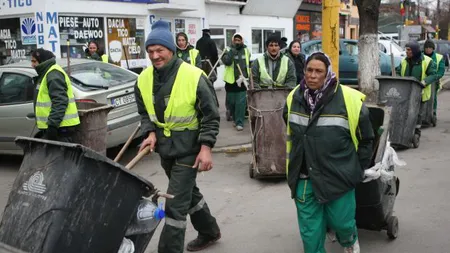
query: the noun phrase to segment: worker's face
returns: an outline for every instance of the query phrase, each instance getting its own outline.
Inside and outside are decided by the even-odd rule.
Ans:
[[[177,41],[177,43],[178,47],[184,49],[186,47],[187,43],[187,42],[184,36],[178,36]]]
[[[89,46],[89,51],[91,55],[97,52],[98,49],[95,43],[90,43]]]
[[[243,44],[243,42],[241,38],[239,37],[235,37],[233,41],[234,45],[237,46],[242,46]]]
[[[34,68],[36,68],[39,63],[36,58],[32,57],[31,58],[31,66]]]
[[[268,46],[268,52],[269,52],[271,56],[275,56],[279,53],[280,49],[280,47],[278,43],[276,42],[270,42]]]
[[[407,47],[405,48],[406,50],[406,54],[407,58],[412,58],[413,57],[413,53],[411,49],[412,48]]]
[[[147,48],[148,55],[151,61],[153,66],[157,69],[158,69],[164,66],[171,60],[173,56],[173,52],[171,51],[167,48],[161,45],[152,45]]]
[[[433,53],[434,49],[432,48],[425,48],[425,50],[424,50],[427,55],[431,55]]]
[[[309,62],[306,68],[305,73],[305,78],[306,84],[310,89],[315,90],[320,89],[324,84],[326,78],[327,72],[326,65],[322,61],[313,59]]]
[[[296,56],[297,54],[298,56],[301,50],[301,48],[300,43],[297,42],[293,44],[291,49],[291,53]]]

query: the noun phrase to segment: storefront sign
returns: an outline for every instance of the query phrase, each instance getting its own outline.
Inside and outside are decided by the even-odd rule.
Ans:
[[[122,18],[107,18],[109,53],[112,60],[120,65],[122,64],[121,61],[129,59],[129,63],[135,59],[145,59],[145,51],[143,50],[144,40],[145,35],[142,29],[137,29],[136,19]]]
[[[36,44],[23,44],[23,38],[21,28],[23,18],[12,18],[10,19],[0,19],[0,65],[28,59],[30,54],[30,51],[36,49]]]
[[[32,0],[2,0],[0,3],[3,2],[2,5],[7,7],[8,8],[19,8],[32,6]]]
[[[58,23],[58,12],[36,12],[37,34],[37,44],[39,48],[42,47],[53,52],[56,56],[60,56],[59,28]]]
[[[36,23],[34,19],[34,17],[29,17],[27,18],[22,18],[20,19],[21,27],[21,32],[22,44],[25,45],[36,45]]]
[[[195,23],[191,23],[189,24],[188,25],[188,34],[189,42],[191,45],[195,45],[197,40],[197,25]]]
[[[164,3],[169,3],[169,0],[103,0],[106,1],[123,2],[134,3],[143,3],[147,4]]]
[[[60,30],[69,30],[73,32],[73,36],[75,40],[84,39],[88,40],[97,39],[104,39],[103,22],[103,18],[93,17],[83,17],[63,16],[59,16],[59,26]]]

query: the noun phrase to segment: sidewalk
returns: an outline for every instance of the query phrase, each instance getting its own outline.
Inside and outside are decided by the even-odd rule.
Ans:
[[[443,89],[446,90],[450,90],[450,71],[446,71],[444,76],[441,81],[442,83]]]
[[[224,89],[216,90],[217,97],[219,101],[219,109],[221,117],[220,122],[220,129],[217,141],[215,147],[215,151],[223,150],[221,151],[225,152],[227,148],[230,153],[237,149],[246,149],[241,151],[246,151],[247,148],[250,147],[251,140],[251,136],[250,129],[248,124],[248,120],[245,121],[244,126],[244,130],[239,132],[235,128],[232,121],[228,122],[226,118],[225,97],[226,93]]]

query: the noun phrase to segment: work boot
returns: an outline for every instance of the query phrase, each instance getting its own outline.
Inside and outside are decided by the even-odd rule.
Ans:
[[[187,250],[192,252],[197,251],[199,251],[205,249],[210,246],[221,238],[221,233],[220,233],[215,237],[200,235],[195,239],[188,243],[187,248]]]
[[[344,253],[360,253],[360,249],[359,242],[357,239],[353,246],[349,247],[345,247],[344,249]]]
[[[237,125],[236,127],[237,131],[243,131],[244,127],[243,129],[243,126]]]

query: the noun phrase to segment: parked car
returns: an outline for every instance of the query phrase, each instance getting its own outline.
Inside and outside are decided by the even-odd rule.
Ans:
[[[398,44],[391,40],[386,40],[380,39],[379,42],[379,49],[384,53],[390,56],[391,54],[391,53],[396,57],[402,57],[402,58],[406,57],[406,51],[398,45]]]
[[[111,64],[83,59],[72,59],[70,63],[70,76],[72,83],[74,95],[77,101],[102,103],[112,105],[116,107],[108,114],[108,123],[107,146],[109,148],[117,146],[125,142],[138,125],[140,119],[135,102],[134,87],[138,75],[133,72]],[[35,85],[32,80],[37,74],[29,62],[21,62],[13,64],[0,66],[0,153],[7,154],[21,154],[21,150],[13,144],[16,136],[34,136],[37,132],[34,119],[26,117],[34,111],[33,104]],[[56,62],[67,71],[67,59],[60,59]]]
[[[435,42],[436,47],[435,51],[440,54],[443,55],[445,63],[445,66],[448,67],[450,59],[449,60],[450,54],[450,41],[444,40],[433,40],[434,44]],[[424,46],[425,40],[423,40],[418,42],[420,46],[422,51],[424,50]]]
[[[358,85],[358,40],[340,39],[339,64],[339,79],[340,83],[345,85],[354,86]],[[322,51],[322,40],[312,40],[307,42],[302,43],[302,51],[307,57],[313,53],[318,51]],[[380,58],[380,65],[381,75],[392,75],[391,66],[391,61],[390,56],[380,51],[379,50]],[[401,61],[401,57],[395,57],[394,60],[395,67],[399,65]]]

